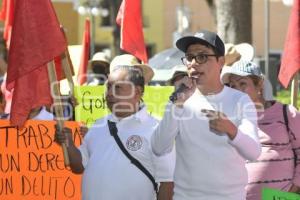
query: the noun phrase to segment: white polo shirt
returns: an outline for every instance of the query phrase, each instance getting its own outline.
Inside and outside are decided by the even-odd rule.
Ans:
[[[51,113],[47,111],[45,106],[43,106],[39,113],[34,118],[33,116],[32,120],[52,120],[54,119],[54,115]]]
[[[89,131],[85,137],[80,149],[85,169],[82,179],[82,199],[87,200],[118,200],[122,199],[131,200],[154,200],[155,196],[155,192],[152,184],[148,177],[139,169],[135,165],[131,164],[129,160],[120,149],[113,137],[110,134],[106,120],[115,121],[118,129],[118,134],[124,146],[131,155],[141,162],[154,177],[157,182],[168,182],[173,181],[173,174],[175,163],[175,153],[173,152],[162,157],[156,157],[153,153],[151,147],[150,139],[155,127],[159,122],[148,114],[144,106],[140,111],[120,121],[111,114],[97,121]]]

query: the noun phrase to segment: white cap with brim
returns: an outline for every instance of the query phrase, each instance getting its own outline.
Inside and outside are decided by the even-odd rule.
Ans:
[[[248,76],[253,75],[263,79],[263,75],[259,66],[258,66],[253,62],[246,60],[240,60],[236,62],[231,66],[225,66],[222,68],[221,77],[221,81],[225,84],[229,82],[229,76],[232,74],[240,76]]]
[[[137,67],[141,69],[144,77],[145,83],[146,84],[150,82],[154,75],[154,72],[150,66],[145,64],[141,64],[138,60],[137,58],[132,55],[128,54],[124,54],[115,57],[110,64],[110,72],[111,72],[118,66],[133,66]]]

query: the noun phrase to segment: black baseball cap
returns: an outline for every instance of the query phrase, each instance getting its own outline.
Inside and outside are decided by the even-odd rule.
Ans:
[[[195,33],[195,35],[193,36],[186,36],[181,38],[176,41],[176,45],[178,49],[184,52],[186,52],[188,47],[193,44],[198,44],[196,43],[202,44],[209,45],[213,47],[218,53],[220,56],[224,56],[225,50],[225,46],[223,42],[219,36],[216,33],[205,30],[201,30],[200,32]]]

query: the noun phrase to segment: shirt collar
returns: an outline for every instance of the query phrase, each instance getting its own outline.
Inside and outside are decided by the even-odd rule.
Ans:
[[[32,120],[53,120],[54,118],[53,114],[47,111],[45,107],[46,106],[43,106],[39,113],[34,117],[33,116]]]
[[[109,120],[117,123],[123,121],[135,120],[140,122],[144,122],[147,118],[148,114],[147,112],[147,108],[143,103],[140,107],[139,111],[127,117],[120,119],[113,114],[112,113],[109,117]]]

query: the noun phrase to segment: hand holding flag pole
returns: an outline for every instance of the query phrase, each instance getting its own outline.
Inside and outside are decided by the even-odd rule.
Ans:
[[[63,125],[63,112],[58,85],[58,81],[62,79],[62,76],[55,77],[61,75],[59,67],[54,68],[53,60],[61,55],[66,53],[67,47],[66,39],[62,33],[52,4],[50,0],[27,0],[25,1],[15,1],[15,8],[12,32],[11,43],[9,50],[8,63],[8,69],[6,87],[10,91],[14,88],[10,117],[10,121],[13,126],[23,127],[32,109],[42,106],[50,105],[54,102],[54,106],[57,114],[58,124],[62,129]],[[65,165],[69,166],[69,159],[65,150],[64,153]],[[53,93],[50,92],[50,85],[53,86]],[[64,144],[62,149],[67,150]]]
[[[50,61],[47,65],[47,66],[49,81],[51,89],[51,93],[53,97],[54,104],[54,109],[56,114],[56,118],[59,130],[61,131],[62,130],[64,126],[64,122],[63,107],[60,96],[59,84],[57,75],[55,66],[53,65],[53,61]],[[74,70],[73,66],[68,49],[67,47],[63,54],[59,56],[59,58],[61,62],[61,66],[60,66],[63,70],[64,75],[60,78],[67,78],[69,87],[70,87],[70,95],[72,96],[74,92],[74,82],[72,77],[74,74]],[[62,147],[64,158],[64,162],[65,166],[69,166],[70,164],[67,148],[67,144],[66,143],[62,143]],[[68,44],[66,36],[62,25],[61,24],[60,28],[65,38],[67,44]]]
[[[60,131],[62,131],[63,127],[64,127],[63,112],[63,107],[60,96],[59,85],[57,78],[55,67],[52,60],[47,65],[48,74],[51,91],[53,98],[53,104],[56,115],[56,120]],[[65,166],[69,166],[70,164],[66,143],[61,143],[64,157],[64,162]]]

